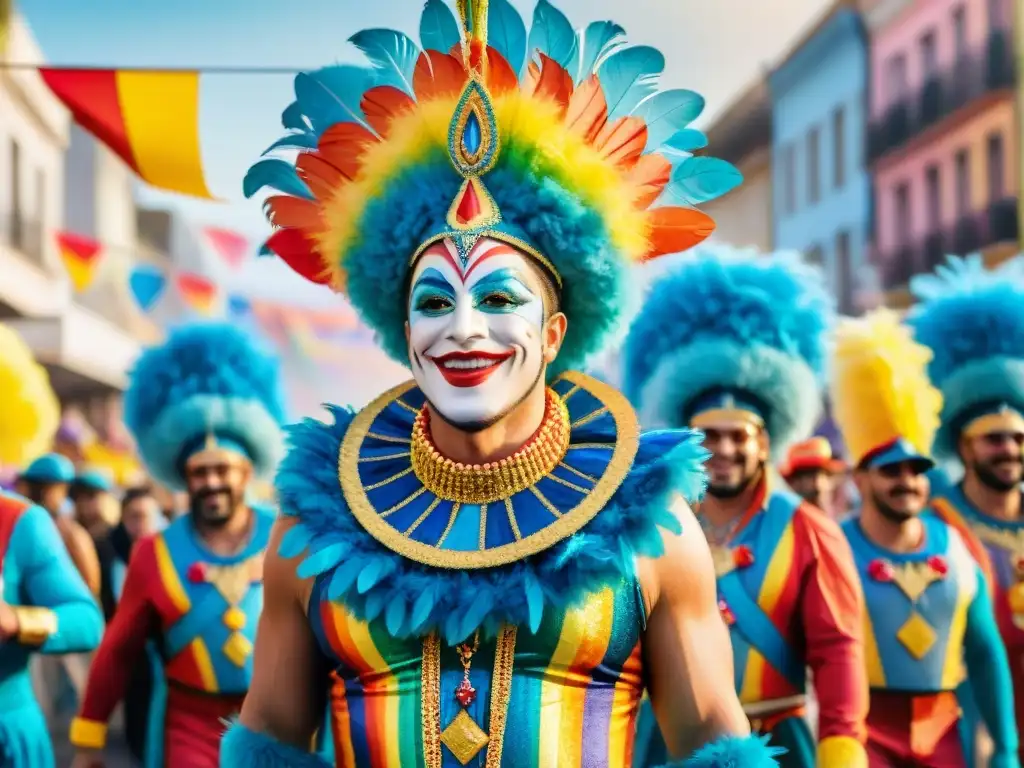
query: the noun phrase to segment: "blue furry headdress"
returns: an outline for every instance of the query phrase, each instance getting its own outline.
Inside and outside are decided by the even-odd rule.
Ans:
[[[943,393],[944,405],[933,450],[936,456],[947,459],[956,457],[959,432],[972,419],[1005,406],[1024,414],[1024,258],[1017,257],[992,270],[987,270],[979,254],[963,258],[951,257],[931,275],[916,276],[911,282],[909,289],[920,303],[911,310],[908,319],[918,341],[932,350],[933,357],[928,369],[932,383]]]
[[[623,352],[624,390],[637,407],[646,426],[682,426],[689,421],[695,402],[716,391],[734,392],[736,399],[757,404],[776,453],[812,432],[821,412],[827,353],[827,335],[835,319],[833,302],[818,271],[802,262],[798,253],[764,254],[703,245],[685,264],[654,283],[642,310],[629,332]]]
[[[181,465],[190,446],[198,446],[208,434],[239,447],[249,456],[257,476],[264,477],[273,471],[283,452],[284,398],[277,357],[259,341],[238,328],[224,323],[202,323],[183,326],[171,332],[162,345],[146,349],[134,366],[124,400],[124,418],[153,477],[175,490],[182,487]]]

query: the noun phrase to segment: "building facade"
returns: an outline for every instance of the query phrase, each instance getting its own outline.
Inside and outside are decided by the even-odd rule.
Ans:
[[[775,248],[801,250],[811,262],[820,263],[844,313],[854,313],[862,309],[863,295],[873,289],[867,255],[867,236],[870,224],[871,186],[864,159],[864,134],[868,62],[866,37],[858,11],[846,2],[832,6],[824,17],[769,76],[772,107],[772,216]]]
[[[709,154],[729,161],[739,169],[744,178],[741,185],[724,196],[704,204],[703,209],[716,221],[716,228],[710,240],[740,247],[754,247],[761,251],[769,251],[772,247],[772,194],[771,161],[772,112],[767,83],[764,79],[760,79],[749,88],[707,128]]]
[[[873,174],[876,204],[873,253],[889,305],[904,306],[909,300],[905,285],[915,273],[931,271],[944,255],[982,251],[993,264],[1015,251],[1018,230],[1017,211],[1019,151],[1014,102],[1013,0],[875,0],[861,5],[871,37],[869,160]]]

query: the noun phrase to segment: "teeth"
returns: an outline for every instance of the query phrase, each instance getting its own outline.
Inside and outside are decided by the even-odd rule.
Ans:
[[[485,358],[476,358],[472,359],[451,359],[443,362],[443,367],[447,369],[467,370],[485,368],[494,365],[497,361]]]

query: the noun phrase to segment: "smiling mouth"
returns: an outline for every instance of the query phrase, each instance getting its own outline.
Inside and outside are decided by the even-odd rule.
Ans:
[[[478,386],[500,367],[502,363],[512,357],[513,353],[454,352],[431,360],[438,368],[445,379],[450,385],[462,388]]]

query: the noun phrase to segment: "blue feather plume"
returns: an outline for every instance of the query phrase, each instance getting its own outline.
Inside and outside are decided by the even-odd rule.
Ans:
[[[312,200],[314,196],[306,184],[298,176],[294,165],[284,160],[273,158],[267,158],[256,163],[249,168],[243,180],[243,193],[247,199],[252,197],[265,187],[269,187],[275,190],[301,198]]]
[[[279,149],[315,149],[318,145],[318,139],[316,135],[309,131],[305,132],[291,132],[272,143],[262,154],[265,156]]]
[[[527,56],[527,32],[525,23],[517,10],[506,0],[491,0],[488,9],[488,44],[506,59],[514,73],[521,73]]]
[[[420,51],[415,42],[405,33],[389,29],[369,29],[359,31],[350,37],[349,41],[362,51],[375,67],[374,84],[380,86],[392,86],[414,97],[413,75]]]
[[[731,164],[718,158],[702,156],[688,157],[672,171],[670,184],[662,194],[667,198],[686,205],[693,205],[718,198],[740,185],[743,179],[741,172]]]
[[[705,103],[704,98],[697,93],[686,89],[674,89],[654,94],[637,105],[632,113],[643,118],[647,126],[647,136],[646,151],[650,152],[658,149],[664,141],[686,127],[702,113]]]
[[[691,128],[684,128],[671,135],[659,147],[660,152],[666,154],[687,154],[707,146],[708,140],[704,132]]]
[[[747,736],[724,736],[702,747],[688,759],[671,763],[661,768],[776,768],[780,764],[774,759],[787,753],[786,748],[769,746],[769,736],[752,734]]]
[[[598,73],[604,92],[608,107],[609,121],[628,115],[646,98],[656,91],[659,76],[664,68],[665,62],[663,54],[655,48],[647,46],[635,46],[620,50],[606,57],[598,68]]]
[[[373,73],[368,69],[351,65],[334,65],[308,73],[303,72],[296,75],[294,86],[296,97],[303,113],[318,136],[335,123],[355,122],[369,128],[360,106],[363,94],[373,85]]]
[[[575,30],[562,12],[557,9],[547,0],[539,0],[535,8],[527,45],[531,59],[536,51],[540,51],[568,70],[576,54],[577,40]]]
[[[423,49],[448,53],[454,45],[460,42],[461,37],[457,20],[449,7],[443,0],[427,0],[421,15],[419,29],[420,43]]]
[[[622,47],[625,43],[624,39],[625,31],[622,27],[612,21],[596,21],[590,23],[586,28],[577,34],[577,47],[579,51],[578,64],[574,80],[577,85],[596,72],[599,65],[605,57]]]
[[[283,112],[281,117],[282,125],[285,129],[300,131],[308,131],[310,127],[308,123],[303,116],[301,106],[298,101],[294,101]]]

